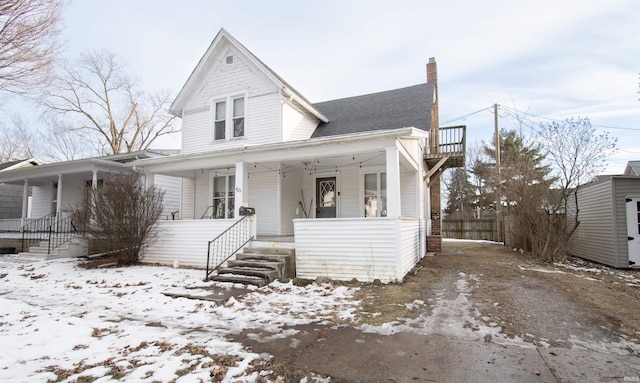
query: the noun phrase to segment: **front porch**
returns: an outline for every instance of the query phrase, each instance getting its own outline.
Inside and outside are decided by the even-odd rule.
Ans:
[[[307,219],[294,219],[295,236],[257,236],[250,234],[253,239],[245,246],[260,248],[292,248],[295,253],[293,275],[287,276],[308,279],[314,279],[321,276],[344,281],[355,279],[361,282],[372,282],[377,279],[385,283],[389,282],[400,281],[425,253],[426,239],[426,223],[424,219],[416,218],[362,218]],[[158,240],[144,250],[143,262],[206,269],[209,242],[234,224],[237,220],[175,220],[177,221],[158,221]],[[259,216],[255,215],[251,220],[259,220]],[[257,222],[252,222],[251,227],[257,226]]]

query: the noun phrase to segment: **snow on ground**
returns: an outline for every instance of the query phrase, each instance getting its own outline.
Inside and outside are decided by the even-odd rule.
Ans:
[[[97,382],[120,381],[152,382],[157,381],[197,382],[201,378],[208,382],[213,376],[220,381],[254,381],[262,374],[259,355],[244,350],[240,344],[225,340],[225,335],[249,329],[259,329],[276,334],[284,332],[286,326],[337,320],[347,321],[353,318],[357,303],[352,297],[355,289],[312,284],[304,287],[276,282],[221,305],[206,301],[166,297],[162,292],[207,287],[214,283],[202,283],[203,271],[150,266],[89,270],[79,268],[73,260],[61,260],[21,264],[0,260],[0,382],[22,382],[75,381],[84,376],[98,377]],[[232,289],[232,284],[217,284],[222,288]]]

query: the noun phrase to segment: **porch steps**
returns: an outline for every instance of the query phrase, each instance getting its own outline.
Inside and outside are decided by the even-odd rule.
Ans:
[[[86,254],[87,248],[86,242],[78,238],[75,238],[70,241],[59,246],[48,253],[48,240],[40,241],[38,245],[34,246],[30,246],[28,252],[19,252],[18,257],[26,257],[44,260],[47,260],[63,258],[78,257]]]
[[[283,246],[279,244],[273,246],[268,243],[255,242],[244,248],[242,252],[237,254],[235,260],[229,260],[226,267],[219,268],[217,275],[209,278],[209,280],[256,285],[260,287],[270,283],[276,279],[287,278],[293,278],[295,275],[295,251],[292,244]]]

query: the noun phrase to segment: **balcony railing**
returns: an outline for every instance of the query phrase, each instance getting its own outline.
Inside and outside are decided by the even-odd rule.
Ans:
[[[456,126],[454,127],[442,127],[438,129],[436,133],[432,133],[429,139],[429,152],[425,154],[425,158],[429,166],[432,166],[444,157],[448,157],[444,167],[459,167],[464,165],[464,159],[466,148],[466,126]]]

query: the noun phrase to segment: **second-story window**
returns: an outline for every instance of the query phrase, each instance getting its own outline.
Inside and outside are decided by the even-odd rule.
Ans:
[[[213,121],[213,140],[224,140],[230,138],[244,137],[245,131],[245,99],[243,95],[239,97],[228,97],[224,100],[216,101],[214,102]]]
[[[214,140],[224,140],[226,136],[226,101],[215,102],[214,131]]]
[[[244,137],[244,96],[239,98],[233,98],[233,137]]]

